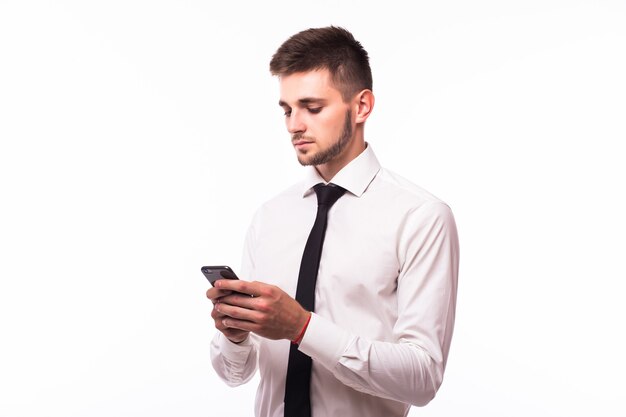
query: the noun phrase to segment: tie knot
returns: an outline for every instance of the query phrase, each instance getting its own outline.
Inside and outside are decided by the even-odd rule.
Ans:
[[[318,206],[325,206],[329,208],[347,191],[343,188],[334,184],[330,184],[326,185],[320,183],[314,186],[318,201]]]

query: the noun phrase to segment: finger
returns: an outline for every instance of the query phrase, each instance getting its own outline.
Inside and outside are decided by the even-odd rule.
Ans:
[[[220,302],[215,305],[215,309],[220,313],[231,318],[244,320],[252,322],[259,322],[261,314],[257,311],[236,306],[235,306]]]
[[[225,326],[224,320],[229,318],[229,317],[218,313],[217,317],[214,320],[214,324],[216,329],[223,333],[229,331],[230,329],[231,328],[226,325]],[[232,333],[238,332],[242,332],[244,330],[236,329],[232,329]]]
[[[219,320],[221,321],[225,316],[224,314],[220,313],[217,309],[213,308],[213,309],[211,312],[211,316],[215,321]]]
[[[227,317],[222,320],[222,324],[225,328],[230,329],[236,329],[248,332],[252,331],[252,332],[256,331],[261,327],[257,324],[249,321],[236,319],[231,317]]]
[[[222,297],[223,297],[232,293],[232,291],[228,290],[224,290],[216,288],[211,288],[206,291],[206,295],[209,299],[215,303],[215,301]]]
[[[261,286],[266,284],[261,283],[257,282],[252,282],[241,280],[222,279],[215,282],[215,287],[224,290],[229,290],[246,294],[254,296],[259,296],[261,293]]]
[[[219,299],[219,302],[233,306],[236,306],[252,310],[257,310],[258,298],[247,296],[249,295],[244,295],[237,293],[232,293]]]

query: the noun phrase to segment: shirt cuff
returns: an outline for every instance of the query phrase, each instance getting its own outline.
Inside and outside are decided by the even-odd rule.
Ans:
[[[217,343],[219,347],[219,350],[227,359],[234,360],[241,357],[242,355],[246,355],[250,352],[253,347],[253,343],[249,334],[246,339],[240,343],[236,343],[232,342],[226,337],[221,333],[218,332],[217,337]]]
[[[303,338],[300,342],[298,349],[328,369],[333,369],[337,364],[351,342],[353,336],[327,319],[311,312],[311,318]]]

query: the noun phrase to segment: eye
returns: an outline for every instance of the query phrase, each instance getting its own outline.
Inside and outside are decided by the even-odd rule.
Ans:
[[[321,112],[322,108],[323,107],[320,107],[316,108],[307,108],[308,111],[313,114],[317,114]]]
[[[290,110],[285,110],[284,115],[285,117],[289,117],[291,114],[291,110],[289,109]]]

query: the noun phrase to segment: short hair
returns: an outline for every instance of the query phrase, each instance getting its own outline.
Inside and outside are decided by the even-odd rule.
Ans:
[[[294,73],[325,69],[329,70],[333,84],[340,92],[344,101],[350,100],[355,94],[364,89],[372,89],[373,85],[368,53],[349,31],[340,27],[331,26],[322,28],[311,28],[300,32],[292,36],[283,43],[274,54],[270,62],[270,72],[276,76],[290,75]]]

